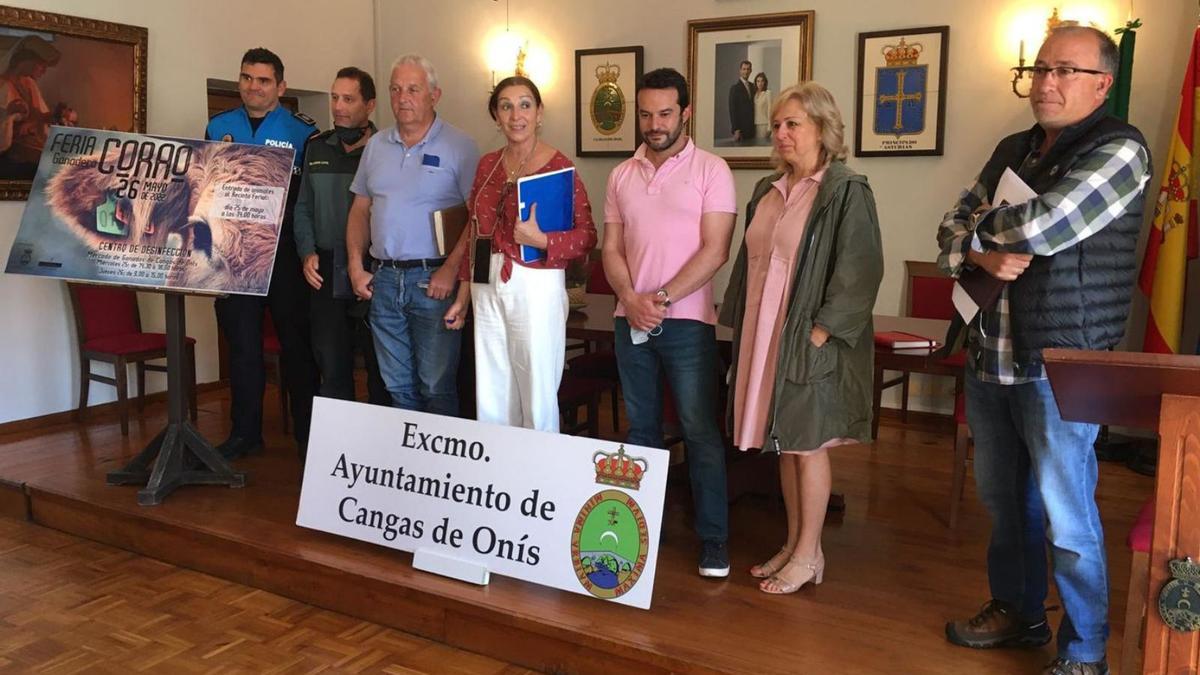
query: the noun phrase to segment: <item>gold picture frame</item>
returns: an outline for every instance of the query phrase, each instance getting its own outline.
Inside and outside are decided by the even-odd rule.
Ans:
[[[148,35],[147,28],[81,17],[0,5],[0,146],[0,200],[26,200],[51,124],[140,133],[146,132],[146,99]]]
[[[763,100],[769,101],[778,91],[811,78],[815,11],[803,11],[691,20],[687,25],[687,75],[691,89],[692,117],[689,132],[697,146],[723,157],[731,168],[765,169],[770,167],[771,142],[761,123],[750,122],[741,90],[745,90],[753,105],[756,100],[761,110]],[[749,82],[754,83],[761,74],[768,84],[766,91],[753,90],[741,83],[739,69],[746,60],[752,64]]]

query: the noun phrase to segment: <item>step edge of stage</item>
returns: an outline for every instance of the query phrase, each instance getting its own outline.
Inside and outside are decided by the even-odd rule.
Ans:
[[[31,520],[31,510],[30,497],[24,483],[0,477],[0,516],[24,520]]]
[[[588,633],[537,614],[511,614],[489,605],[444,595],[398,581],[341,570],[327,563],[209,530],[193,529],[182,523],[140,515],[136,506],[125,508],[90,502],[71,495],[27,484],[23,485],[28,519],[37,524],[316,606],[356,617],[526,667],[557,672],[588,673],[611,673],[616,660],[629,672],[676,673],[725,673],[740,672],[733,664],[726,670],[694,658],[666,653],[651,646],[619,642]],[[271,581],[270,569],[242,568],[238,562],[246,558],[290,563],[284,568],[335,579],[350,577],[355,583],[341,582],[348,588],[366,589],[369,596],[387,595],[388,601],[373,608],[357,606],[343,592],[324,597],[313,587]],[[171,545],[170,539],[181,535],[192,547],[207,540],[244,555],[225,555],[226,559],[236,561],[225,565],[184,553],[188,548]],[[474,619],[507,631],[506,640],[488,642],[471,630],[447,630],[469,626]],[[547,662],[538,658],[545,652],[538,643],[551,651],[568,655],[573,664]],[[415,620],[402,608],[410,606],[417,611]],[[515,639],[514,630],[527,636],[527,640]],[[97,527],[84,526],[90,521]]]

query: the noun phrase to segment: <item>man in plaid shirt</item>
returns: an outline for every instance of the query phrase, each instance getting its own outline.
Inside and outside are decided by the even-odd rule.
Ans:
[[[1030,100],[1037,125],[1001,141],[973,186],[962,194],[939,228],[940,267],[953,277],[978,268],[1006,284],[994,306],[983,308],[967,327],[966,415],[975,441],[975,472],[978,492],[993,522],[987,560],[991,598],[973,618],[946,624],[947,640],[966,647],[1041,646],[1051,639],[1044,603],[1048,589],[1047,544],[1054,559],[1054,576],[1065,613],[1058,633],[1058,658],[1043,672],[1062,675],[1105,673],[1108,596],[1103,534],[1094,495],[1098,473],[1093,448],[1098,426],[1063,421],[1043,369],[1041,350],[1050,347],[1109,350],[1122,339],[1136,272],[1135,254],[1150,163],[1146,142],[1137,129],[1103,112],[1118,60],[1116,44],[1099,30],[1073,25],[1053,30],[1037,55]],[[1005,171],[1012,170],[1038,194],[1027,202],[1002,205],[990,203]]]

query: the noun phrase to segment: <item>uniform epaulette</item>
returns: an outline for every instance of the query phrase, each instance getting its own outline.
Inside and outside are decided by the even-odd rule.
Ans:
[[[333,134],[336,133],[336,129],[330,129],[325,131],[314,132],[314,135],[310,137],[313,140],[324,140]]]
[[[309,116],[301,112],[297,111],[292,113],[294,117],[298,119],[306,125],[316,127],[317,123]]]
[[[238,110],[240,108],[235,106],[235,107],[220,111],[217,112],[210,115],[209,120],[212,120],[219,116]]]

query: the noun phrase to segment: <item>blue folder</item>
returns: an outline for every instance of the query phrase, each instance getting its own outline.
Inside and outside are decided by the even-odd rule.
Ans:
[[[527,176],[519,179],[517,183],[517,194],[520,220],[529,219],[530,208],[533,204],[537,205],[537,218],[540,231],[548,233],[566,231],[573,228],[575,168],[571,167],[557,171]],[[534,247],[521,245],[521,261],[527,263],[545,259],[545,251]]]

